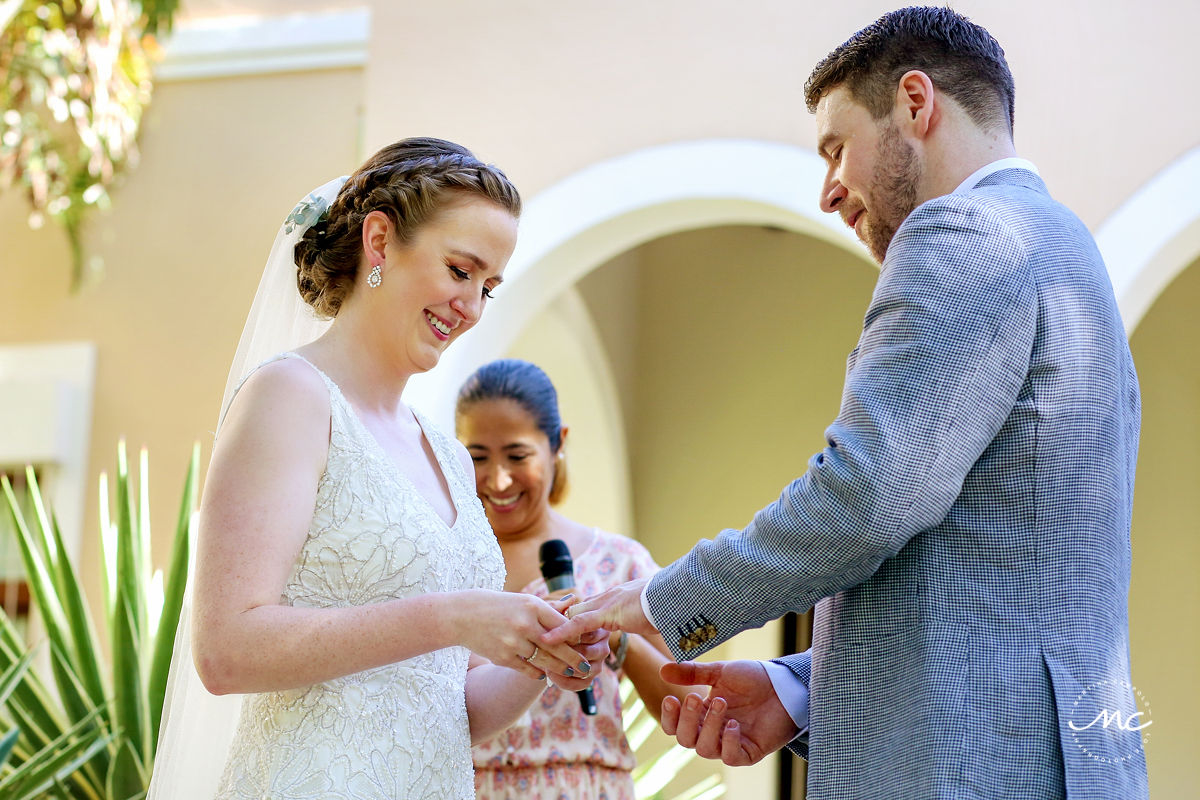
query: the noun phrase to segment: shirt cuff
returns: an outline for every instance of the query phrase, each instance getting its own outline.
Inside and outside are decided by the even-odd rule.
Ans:
[[[777,697],[799,730],[798,736],[806,734],[809,723],[809,692],[807,686],[787,666],[771,661],[762,661]]]
[[[657,631],[661,633],[661,628],[656,622],[651,612],[647,596],[647,592],[650,582],[647,581],[640,596],[640,602],[641,608],[645,617],[651,626]]]

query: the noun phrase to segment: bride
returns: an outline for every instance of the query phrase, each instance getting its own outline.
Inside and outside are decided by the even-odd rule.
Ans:
[[[150,798],[474,798],[470,743],[487,739],[517,720],[550,680],[568,690],[584,688],[607,651],[606,641],[539,648],[538,635],[565,622],[562,605],[503,591],[504,563],[475,492],[471,462],[462,446],[400,400],[409,376],[435,367],[443,350],[478,321],[514,248],[520,197],[504,174],[457,145],[437,139],[408,139],[382,149],[348,179],[320,187],[288,217],[277,238],[233,367],[201,504],[190,638],[181,628]],[[228,699],[212,695],[245,695],[234,727]],[[330,324],[296,313],[299,297]]]

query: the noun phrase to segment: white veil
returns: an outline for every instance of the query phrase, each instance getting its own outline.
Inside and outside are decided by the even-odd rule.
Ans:
[[[214,696],[205,689],[194,666],[191,642],[191,574],[175,641],[148,800],[213,800],[231,745],[241,705],[241,695]],[[320,186],[299,203],[287,217],[275,238],[228,374],[219,420],[223,418],[235,392],[247,375],[265,360],[318,338],[330,322],[319,318],[298,294],[293,250],[305,231],[323,215],[347,179],[343,176]]]

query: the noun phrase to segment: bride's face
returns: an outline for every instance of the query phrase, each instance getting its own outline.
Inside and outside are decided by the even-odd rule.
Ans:
[[[380,286],[359,288],[378,302],[373,304],[383,318],[381,325],[386,337],[400,347],[398,355],[414,373],[428,370],[437,364],[442,352],[457,338],[476,324],[502,278],[502,274],[516,244],[517,221],[508,211],[483,197],[467,196],[440,210],[433,218],[418,229],[412,241],[402,247],[390,234],[386,238]]]

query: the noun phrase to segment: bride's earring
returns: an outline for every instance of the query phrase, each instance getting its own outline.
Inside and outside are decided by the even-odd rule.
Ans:
[[[381,264],[375,264],[369,272],[367,279],[367,284],[372,288],[376,288],[380,286],[382,282]]]

